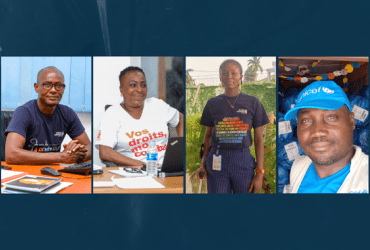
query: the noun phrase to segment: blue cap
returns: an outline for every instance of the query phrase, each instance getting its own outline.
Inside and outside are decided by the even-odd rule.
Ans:
[[[346,95],[342,89],[333,81],[317,81],[312,83],[303,89],[298,96],[296,105],[284,115],[284,120],[290,120],[296,116],[299,109],[306,108],[311,108],[329,110],[336,110],[340,108],[345,104],[348,108],[351,113],[351,106],[349,101]]]

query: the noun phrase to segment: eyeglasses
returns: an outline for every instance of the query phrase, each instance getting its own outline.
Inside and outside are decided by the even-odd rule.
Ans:
[[[64,89],[66,85],[61,83],[55,83],[57,84],[49,83],[42,83],[36,82],[39,84],[43,86],[43,88],[46,88],[44,89],[49,90],[53,88],[54,85],[54,88],[58,91],[64,90]]]

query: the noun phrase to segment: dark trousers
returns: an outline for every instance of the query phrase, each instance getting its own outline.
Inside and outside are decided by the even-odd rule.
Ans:
[[[254,177],[254,169],[256,168],[255,159],[250,153],[249,148],[237,149],[219,149],[219,155],[221,155],[221,171],[215,170],[212,169],[213,160],[213,156],[216,152],[218,148],[212,147],[206,158],[207,178],[207,183],[208,193],[248,193],[251,181]]]

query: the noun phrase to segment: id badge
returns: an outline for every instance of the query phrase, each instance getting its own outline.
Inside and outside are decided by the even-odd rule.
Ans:
[[[212,169],[214,170],[221,171],[221,155],[213,155],[213,160]]]

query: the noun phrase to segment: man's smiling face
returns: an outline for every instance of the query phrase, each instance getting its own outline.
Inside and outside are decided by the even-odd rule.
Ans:
[[[50,106],[56,106],[61,100],[64,93],[64,89],[57,91],[53,85],[51,89],[47,90],[42,84],[48,83],[53,84],[64,84],[64,77],[60,72],[59,70],[52,68],[48,68],[40,72],[37,80],[38,82],[35,86],[35,90],[38,94],[38,98],[41,104],[41,105]]]
[[[307,108],[299,110],[298,115],[298,124],[297,131],[299,143],[306,155],[317,165],[329,165],[343,161],[349,157],[353,151],[353,130],[355,127],[354,114],[349,112],[348,106],[344,105],[340,109],[334,110],[330,110]]]

